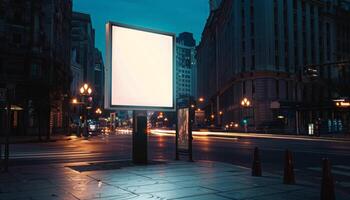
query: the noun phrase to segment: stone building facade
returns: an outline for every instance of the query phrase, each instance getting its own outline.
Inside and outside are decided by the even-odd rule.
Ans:
[[[64,131],[68,125],[68,97],[71,79],[70,68],[71,23],[72,7],[72,0],[0,0],[0,88],[12,87],[12,135],[22,135],[37,134],[49,138],[51,133],[57,131]],[[0,121],[4,122],[5,111],[2,105],[0,113]],[[4,123],[2,123],[0,128],[4,128]]]
[[[303,75],[304,66],[338,62],[349,58],[349,32],[349,13],[346,1],[333,0],[329,1],[301,0],[239,0],[235,1],[223,0],[217,8],[211,11],[202,34],[202,39],[197,48],[198,82],[198,96],[204,97],[207,116],[214,115],[216,125],[222,126],[232,123],[241,124],[245,118],[248,122],[248,130],[253,131],[266,131],[307,133],[310,125],[320,119],[325,124],[332,123],[348,124],[348,116],[340,115],[331,100],[342,95],[331,87],[331,83],[339,82],[340,75],[349,74],[349,70],[345,66],[341,72],[338,66],[333,65],[318,67],[319,80],[314,81]],[[241,106],[242,98],[247,98],[252,102],[252,106],[246,108]],[[326,127],[325,132],[332,132],[332,128]]]

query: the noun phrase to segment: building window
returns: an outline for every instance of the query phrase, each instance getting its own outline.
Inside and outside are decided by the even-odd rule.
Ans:
[[[289,85],[287,80],[286,82],[286,98],[288,101],[289,97]]]
[[[242,41],[242,52],[245,53],[245,41]]]
[[[296,46],[294,49],[294,55],[295,65],[299,65],[299,60],[298,49]]]
[[[255,82],[256,81],[252,80],[252,93],[254,96],[255,92]]]
[[[240,71],[245,72],[246,62],[245,57],[242,57],[242,70]]]
[[[327,45],[327,60],[328,60],[332,59],[330,58],[331,56],[331,49],[330,45],[331,47],[330,36],[330,24],[328,23],[326,23],[326,29]]]
[[[297,9],[298,0],[293,0],[293,8],[296,9]]]
[[[38,64],[34,63],[31,65],[31,77],[34,78],[40,77],[41,73],[40,66]]]
[[[12,42],[15,44],[21,44],[22,43],[22,39],[21,34],[17,33],[13,33],[12,38]]]
[[[252,55],[251,62],[251,69],[252,71],[255,70],[255,55]]]
[[[243,81],[242,84],[242,93],[244,97],[246,94],[246,81]]]
[[[246,38],[245,37],[245,26],[246,25],[242,24],[242,39]]]
[[[278,100],[279,96],[279,80],[276,79],[275,83],[276,97]]]
[[[279,28],[278,23],[275,23],[274,31],[275,33],[275,37],[277,40],[279,35],[278,28]]]

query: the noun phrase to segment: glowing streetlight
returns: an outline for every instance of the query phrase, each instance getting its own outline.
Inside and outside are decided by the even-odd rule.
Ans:
[[[80,89],[80,93],[83,94],[85,90],[84,87],[81,87]]]
[[[75,97],[72,101],[73,104],[77,104],[78,102],[78,101]]]
[[[86,82],[83,86],[83,87],[86,91],[89,87],[87,83]]]
[[[219,115],[223,115],[223,112],[221,111],[219,111]]]
[[[95,112],[97,114],[102,114],[102,110],[99,108],[97,108]]]
[[[92,91],[91,87],[86,83],[84,84],[83,85],[80,89],[80,94],[83,95],[91,95]]]
[[[245,98],[241,101],[241,105],[244,107],[248,107],[252,104],[251,103],[247,98]]]
[[[202,97],[201,97],[197,100],[200,102],[204,102],[204,98]]]

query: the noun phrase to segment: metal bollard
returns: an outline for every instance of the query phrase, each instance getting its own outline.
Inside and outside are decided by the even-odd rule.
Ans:
[[[285,152],[285,157],[284,172],[284,176],[283,183],[286,184],[295,184],[294,168],[293,163],[292,157],[292,153],[287,149]]]
[[[252,169],[252,176],[262,176],[261,162],[260,158],[259,151],[258,147],[255,147],[254,152],[253,162]]]
[[[326,159],[323,159],[323,170],[321,188],[321,200],[335,200],[335,193],[334,182],[333,177],[331,171],[331,166],[330,162],[328,158],[324,158]]]

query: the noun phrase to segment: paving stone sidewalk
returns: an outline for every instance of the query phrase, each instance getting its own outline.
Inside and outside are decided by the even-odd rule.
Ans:
[[[70,200],[85,199],[121,200],[125,199],[132,200],[162,199],[203,200],[243,199],[256,200],[273,200],[281,199],[286,200],[293,199],[298,200],[305,199],[309,200],[320,199],[319,185],[314,185],[300,182],[296,185],[283,185],[281,177],[265,173],[263,177],[252,177],[250,169],[224,163],[207,161],[185,162],[187,161],[170,161],[166,163],[143,166],[129,166],[100,170],[87,168],[81,172],[74,170],[73,164],[65,165],[40,165],[12,167],[10,173],[4,174],[0,174],[0,200]],[[337,199],[350,199],[349,194],[337,194]],[[75,166],[89,165],[86,163],[76,163]]]

